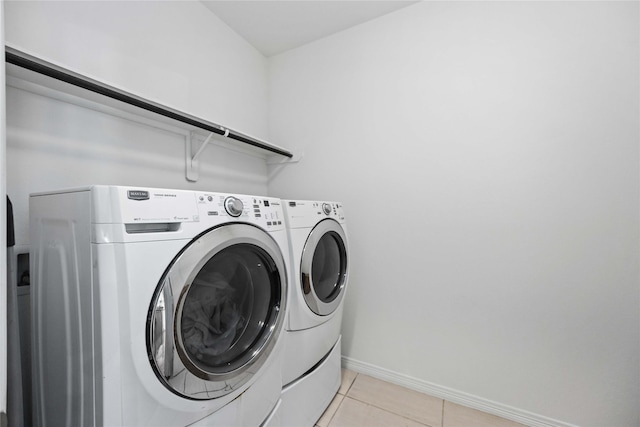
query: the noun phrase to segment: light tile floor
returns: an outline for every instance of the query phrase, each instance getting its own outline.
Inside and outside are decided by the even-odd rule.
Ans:
[[[376,379],[366,375],[342,369],[342,383],[338,393],[317,423],[317,427],[425,427],[524,427],[522,424],[459,405],[393,384]]]

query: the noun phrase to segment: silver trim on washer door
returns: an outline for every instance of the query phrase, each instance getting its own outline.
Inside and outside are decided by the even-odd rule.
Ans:
[[[171,328],[164,328],[164,354],[163,373],[165,378],[170,378],[173,374],[173,351],[174,345],[173,336],[173,332]],[[172,322],[172,316],[174,308],[172,289],[169,282],[169,286],[163,286],[163,290],[162,294],[164,302],[164,317],[163,315],[164,325],[170,325]]]
[[[249,224],[233,223],[214,228],[189,243],[170,265],[157,288],[149,310],[147,326],[147,341],[148,357],[156,375],[167,388],[178,395],[192,399],[214,399],[233,392],[250,380],[268,358],[283,327],[287,290],[287,275],[283,255],[274,239],[263,230]],[[193,342],[183,335],[185,331],[202,331],[202,346],[194,353]],[[226,329],[232,334],[224,337],[220,331],[212,332],[218,326],[231,324],[230,315],[236,315],[236,323]],[[211,309],[210,321],[192,307],[200,306]],[[223,272],[234,278],[225,282],[225,291],[221,291]],[[208,352],[208,359],[198,360],[197,351]],[[206,307],[205,298],[219,301]],[[214,348],[205,346],[213,342]],[[218,343],[225,340],[224,345]]]
[[[325,219],[318,223],[313,229],[309,235],[305,244],[301,258],[301,283],[303,294],[305,301],[311,310],[315,313],[322,316],[329,315],[335,311],[344,296],[348,273],[348,253],[346,236],[343,229],[337,221],[330,219]],[[338,247],[339,257],[339,270],[335,277],[335,282],[332,281],[333,290],[326,299],[318,296],[314,282],[314,268],[313,263],[317,248],[322,238],[328,235],[333,238]]]

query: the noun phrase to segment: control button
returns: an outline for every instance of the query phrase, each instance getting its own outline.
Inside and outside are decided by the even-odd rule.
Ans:
[[[225,199],[224,203],[225,209],[230,216],[234,217],[238,217],[242,214],[244,206],[243,207],[243,203],[240,199],[230,196]]]
[[[272,222],[268,221],[267,224],[269,226],[273,225],[272,224]]]
[[[204,197],[203,196],[199,196],[199,200],[202,201],[204,201]]]
[[[210,194],[207,198],[208,201],[211,202],[212,202],[213,198]]]
[[[264,200],[264,205],[265,207],[269,207],[269,202],[268,200]]]
[[[331,206],[327,203],[323,203],[322,208],[322,209],[325,214],[325,215],[329,215],[331,212]]]

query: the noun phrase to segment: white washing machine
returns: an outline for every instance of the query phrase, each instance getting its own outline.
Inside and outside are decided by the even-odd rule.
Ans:
[[[30,221],[35,425],[68,426],[204,426],[211,425],[258,426],[267,419],[270,425],[278,425],[284,341],[282,332],[285,322],[289,254],[282,208],[279,199],[204,192],[131,187],[97,186],[30,196]]]
[[[339,388],[341,375],[341,328],[343,309],[343,299],[346,291],[349,267],[346,222],[342,204],[338,202],[329,202],[282,200],[288,232],[291,255],[291,283],[285,337],[286,345],[283,375],[282,422],[283,426],[312,426],[322,414]]]

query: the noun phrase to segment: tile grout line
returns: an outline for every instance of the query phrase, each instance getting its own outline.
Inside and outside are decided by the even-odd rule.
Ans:
[[[449,400],[441,397],[438,397],[428,393],[414,390],[396,383],[386,381],[376,377],[371,377],[388,384],[398,386],[406,389],[410,391],[415,391],[428,397],[437,399],[442,401],[441,412],[441,423],[432,425],[427,424],[422,421],[409,417],[404,413],[397,412],[393,410],[379,406],[378,404],[367,401],[360,398],[354,397],[348,395],[356,381],[357,377],[361,374],[367,376],[367,374],[360,373],[356,373],[356,375],[346,391],[340,404],[332,416],[330,421],[332,421],[338,410],[344,402],[344,399],[348,398],[366,405],[408,420],[425,427],[444,427],[448,424],[445,419],[447,412],[445,406],[448,400],[450,404],[457,405]],[[457,404],[460,406],[468,410],[476,411],[482,414],[487,415],[511,422],[513,422],[524,427],[528,425],[507,418],[462,404]],[[576,427],[578,426],[568,426],[566,427]],[[332,427],[330,424],[328,427]]]
[[[438,427],[436,426],[431,426],[422,422],[406,416],[406,415],[391,411],[387,409],[378,406],[372,403],[357,399],[353,397],[347,396],[345,395],[339,406],[341,406],[347,398],[365,404],[366,406],[375,408],[379,410],[396,416],[420,425],[426,427]],[[331,425],[327,426],[331,427]],[[337,414],[337,409],[336,412]],[[335,417],[335,412],[334,415]]]
[[[327,427],[331,427],[331,424],[341,406],[346,398],[346,395],[342,395],[343,397],[338,405],[336,409],[333,413],[329,419],[327,423]]]
[[[357,378],[360,373],[356,373],[356,376],[352,382],[344,396],[345,399],[348,397],[355,401],[371,406],[384,411],[401,417],[406,419],[417,423],[426,427],[444,427],[444,402],[445,400],[425,393],[421,393],[431,397],[433,397],[437,399],[442,400],[442,409],[441,426],[431,426],[420,421],[406,416],[406,414],[401,414],[379,406],[370,402],[364,401],[348,395],[348,393],[355,383]],[[341,406],[344,401],[344,398],[339,405]],[[390,383],[389,384],[397,385],[399,384]],[[405,388],[407,387],[399,386]]]
[[[356,373],[356,374],[351,383],[345,392],[344,396],[346,397],[348,393],[353,386],[359,374],[360,373]]]
[[[344,396],[343,397],[340,402],[336,409],[333,413],[329,419],[327,423],[327,427],[331,427],[331,423],[335,417],[335,416],[342,405],[344,401],[347,397],[347,395],[349,391],[353,385],[358,375],[358,373],[357,372],[354,378],[349,386],[342,396]],[[336,396],[341,394],[340,393],[336,393]]]
[[[413,418],[406,416],[406,414],[399,413],[376,405],[376,404],[366,401],[350,396],[344,395],[344,398],[341,402],[340,407],[345,399],[349,398],[353,400],[386,412],[400,417],[411,421],[426,427],[439,427],[437,426],[431,426]]]

